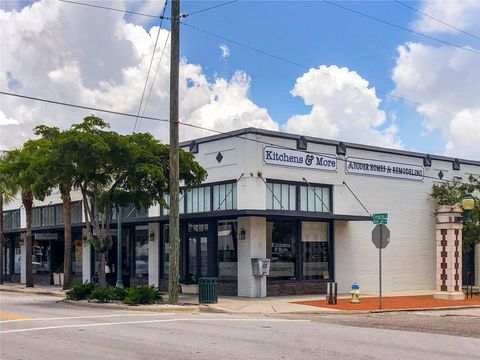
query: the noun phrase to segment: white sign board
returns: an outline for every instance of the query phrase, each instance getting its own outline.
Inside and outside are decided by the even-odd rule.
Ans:
[[[328,155],[309,153],[295,150],[278,148],[269,146],[264,147],[264,152],[263,156],[265,164],[278,165],[311,169],[329,171],[337,171],[337,158],[333,155]]]
[[[358,174],[374,176],[379,176],[402,179],[422,181],[424,178],[424,169],[422,166],[377,160],[359,158],[351,157],[347,157],[346,162],[346,172],[350,174]]]

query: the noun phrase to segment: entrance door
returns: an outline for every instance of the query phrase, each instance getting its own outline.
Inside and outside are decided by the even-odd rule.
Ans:
[[[197,282],[199,277],[203,277],[208,276],[208,237],[206,233],[197,233],[193,234],[188,234],[187,237],[188,242],[187,245],[187,280],[191,280],[193,282]]]

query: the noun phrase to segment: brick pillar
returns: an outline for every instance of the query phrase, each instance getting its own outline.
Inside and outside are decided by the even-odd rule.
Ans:
[[[437,209],[436,217],[436,292],[433,298],[453,300],[464,300],[465,296],[462,290],[462,234],[463,224],[460,222],[456,222],[456,218],[461,217],[463,210],[459,205],[452,206],[442,206]]]

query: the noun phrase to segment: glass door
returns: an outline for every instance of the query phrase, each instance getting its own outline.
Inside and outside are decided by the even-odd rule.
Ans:
[[[188,239],[187,250],[187,275],[185,280],[195,283],[197,282],[199,277],[203,277],[208,276],[208,235],[200,234],[196,234],[188,234],[187,239]]]

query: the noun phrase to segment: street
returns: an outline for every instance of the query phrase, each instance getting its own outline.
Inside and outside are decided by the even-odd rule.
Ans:
[[[353,357],[363,359],[480,359],[480,335],[478,331],[465,332],[465,336],[455,336],[415,331],[389,330],[396,325],[392,321],[393,314],[371,314],[369,324],[361,325],[365,316],[353,315],[331,315],[327,316],[309,315],[293,316],[236,315],[207,313],[193,314],[179,314],[151,313],[80,307],[58,302],[58,297],[39,295],[29,295],[1,292],[1,299],[1,359],[47,359],[51,360],[64,359],[251,359],[349,359]],[[437,322],[434,328],[449,323],[454,317],[458,327],[480,328],[480,315],[478,310],[461,310],[458,316],[442,316],[424,312],[413,316],[412,323],[424,316]],[[402,321],[406,329],[406,316]]]

